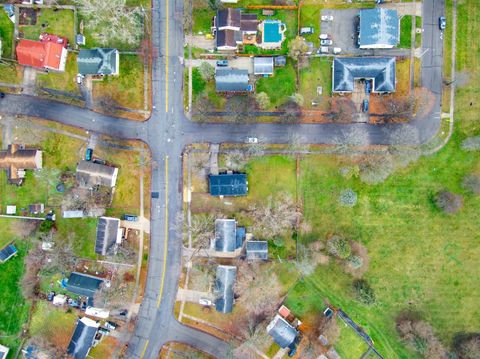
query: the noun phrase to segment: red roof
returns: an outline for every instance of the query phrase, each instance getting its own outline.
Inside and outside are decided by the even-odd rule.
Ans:
[[[40,68],[49,67],[47,68],[59,69],[60,65],[63,48],[63,45],[55,42],[43,42],[28,40],[21,40],[16,48],[18,62],[22,65]]]
[[[279,308],[278,312],[284,319],[288,319],[286,318],[291,314],[290,310],[285,306],[283,305]]]

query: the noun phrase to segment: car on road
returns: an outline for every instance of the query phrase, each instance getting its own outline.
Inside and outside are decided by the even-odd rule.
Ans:
[[[224,67],[228,66],[228,60],[218,60],[216,63],[217,67]]]
[[[446,18],[444,16],[440,16],[442,17],[439,17],[439,29],[443,31],[444,29],[445,31],[446,25]]]
[[[321,21],[333,21],[334,18],[333,15],[322,15],[321,17]]]
[[[369,108],[369,101],[366,99],[364,99],[362,103],[362,111],[364,112],[368,112]]]
[[[246,143],[250,144],[254,144],[258,143],[258,138],[254,137],[247,137],[246,142]]]
[[[5,93],[4,92],[0,92],[0,98],[4,98],[5,97]]]
[[[86,161],[91,161],[92,159],[93,153],[93,149],[91,148],[87,148],[85,158]]]
[[[325,39],[320,41],[321,46],[328,46],[333,45],[333,41],[330,39]]]

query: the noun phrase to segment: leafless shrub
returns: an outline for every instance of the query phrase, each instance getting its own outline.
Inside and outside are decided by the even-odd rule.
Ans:
[[[369,157],[366,161],[360,164],[360,171],[359,175],[362,182],[369,184],[377,184],[383,182],[394,172],[395,168],[392,156],[388,154],[381,156],[373,156]]]
[[[455,336],[453,345],[455,353],[458,355],[459,359],[480,359],[480,333],[461,333]]]
[[[448,191],[442,191],[437,194],[435,201],[438,208],[442,210],[448,214],[453,214],[459,211],[463,206],[463,196],[458,194],[453,193]]]
[[[225,154],[225,163],[228,168],[236,171],[244,169],[245,166],[247,162],[247,158],[244,152],[238,149],[235,150],[231,151],[230,151]]]
[[[465,176],[463,180],[463,187],[470,192],[476,195],[480,195],[480,175],[476,174],[468,174],[470,175]]]
[[[44,253],[41,248],[41,246],[37,244],[30,250],[25,258],[25,273],[22,278],[22,282],[21,286],[24,297],[28,299],[33,299],[39,290],[39,278],[38,274],[43,262],[45,257]]]

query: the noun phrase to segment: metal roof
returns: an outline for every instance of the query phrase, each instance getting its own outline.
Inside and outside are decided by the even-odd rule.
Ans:
[[[95,253],[102,255],[106,255],[110,250],[116,242],[118,234],[120,227],[120,220],[116,218],[106,217],[100,217],[97,226],[96,230]]]
[[[360,10],[360,46],[362,47],[370,45],[382,45],[395,46],[399,41],[399,20],[397,11],[395,10],[380,8],[376,8],[374,9],[368,9]]]
[[[98,323],[86,317],[77,320],[77,325],[67,349],[67,354],[70,354],[73,358],[78,359],[85,359],[87,356],[94,341],[99,325]]]
[[[233,288],[236,278],[237,267],[233,266],[219,265],[217,268],[216,275],[214,293],[216,296],[215,303],[215,307],[217,311],[224,313],[229,313],[233,311],[234,293]]]
[[[237,249],[236,242],[236,219],[215,219],[215,250],[221,252],[232,252]]]
[[[76,177],[80,187],[84,188],[88,188],[96,185],[100,185],[109,187],[113,187],[115,186],[118,173],[118,168],[113,167],[100,164],[89,161],[81,160],[77,166]]]
[[[6,359],[9,352],[9,348],[5,346],[1,345],[0,346],[0,359]]]
[[[209,184],[210,194],[214,196],[235,196],[246,195],[248,191],[247,180],[247,174],[221,174],[217,175],[209,175]]]
[[[241,248],[246,237],[246,228],[244,227],[237,227],[236,232],[236,244],[237,248]]]
[[[363,78],[368,79],[373,79],[373,92],[394,92],[396,87],[396,59],[393,57],[335,57],[333,64],[333,92],[352,92],[354,87],[354,80]]]
[[[276,56],[274,59],[275,66],[285,66],[286,64],[286,56]]]
[[[254,57],[254,74],[257,75],[263,75],[267,74],[268,75],[273,74],[274,70],[274,62],[273,57]]]
[[[283,318],[277,314],[267,327],[267,332],[273,339],[281,348],[285,348],[291,345],[295,340],[299,332],[292,326]]]
[[[76,272],[72,272],[69,277],[66,287],[67,290],[73,293],[91,298],[93,298],[95,293],[99,288],[104,279],[101,278]]]
[[[249,81],[248,70],[227,68],[217,68],[215,75],[216,87],[216,91],[221,92],[245,92],[250,90],[249,85]]]
[[[246,254],[247,260],[267,260],[268,258],[268,242],[266,241],[247,241],[246,246]]]
[[[16,248],[13,244],[9,244],[0,250],[0,262],[5,262],[17,253],[17,249]]]
[[[85,75],[89,74],[93,74],[108,75],[118,73],[117,64],[117,59],[119,54],[117,49],[109,48],[94,48],[96,49],[80,50],[77,59],[79,73]]]

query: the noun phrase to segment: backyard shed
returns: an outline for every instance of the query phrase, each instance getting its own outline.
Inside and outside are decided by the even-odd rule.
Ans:
[[[254,75],[272,75],[274,72],[274,62],[273,57],[254,57]]]
[[[234,173],[230,174],[226,173],[227,174],[211,175],[209,177],[209,190],[211,195],[216,196],[237,196],[246,195],[248,191],[248,183],[246,174]]]
[[[267,260],[268,258],[268,242],[266,241],[247,241],[246,244],[246,256],[247,260]]]

